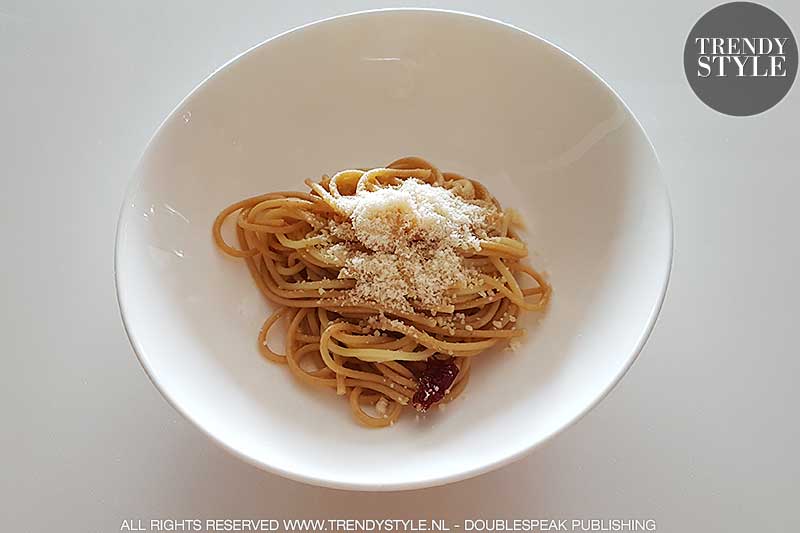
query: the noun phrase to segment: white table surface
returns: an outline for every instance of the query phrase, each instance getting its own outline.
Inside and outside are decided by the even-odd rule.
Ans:
[[[718,2],[523,2],[416,2],[474,12],[507,21],[550,39],[586,62],[616,89],[636,113],[658,149],[672,198],[676,230],[676,251],[672,281],[661,318],[644,352],[615,391],[585,418],[522,461],[481,477],[440,488],[389,494],[352,493],[311,487],[267,474],[228,455],[205,438],[163,400],[142,371],[123,332],[114,294],[112,260],[115,225],[125,186],[146,143],[162,119],[188,91],[229,58],[272,35],[313,20],[378,5],[356,0],[303,2],[251,1],[32,2],[0,0],[0,227],[2,231],[0,334],[3,366],[0,372],[0,526],[3,531],[116,532],[125,518],[448,518],[653,518],[664,532],[787,532],[800,530],[800,416],[800,351],[797,347],[800,251],[800,133],[800,81],[779,106],[755,118],[729,118],[707,108],[691,93],[682,70],[683,41],[697,18]],[[800,2],[772,0],[768,2],[800,37]]]

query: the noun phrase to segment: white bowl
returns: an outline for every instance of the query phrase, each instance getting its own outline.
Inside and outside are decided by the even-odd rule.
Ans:
[[[501,466],[523,455],[582,416],[614,386],[638,354],[654,324],[667,287],[672,255],[672,225],[669,203],[654,150],[638,122],[617,95],[585,65],[553,45],[525,31],[484,18],[452,12],[411,9],[357,13],[308,25],[271,39],[234,59],[201,84],[170,114],[149,143],[122,208],[116,244],[116,276],[118,297],[126,330],[146,372],[168,401],[207,435],[243,459],[272,472],[309,483],[349,489],[376,490],[408,489],[452,482]],[[295,382],[285,367],[265,361],[256,350],[256,334],[270,307],[253,284],[244,264],[216,251],[209,230],[218,210],[238,199],[268,191],[305,189],[301,180],[349,167],[377,166],[406,155],[420,155],[441,167],[483,180],[504,205],[519,208],[528,222],[533,264],[549,272],[554,291],[552,305],[539,325],[529,316],[530,333],[519,351],[481,355],[473,368],[472,379],[463,397],[419,420],[407,413],[391,428],[370,431],[355,423],[343,398]]]

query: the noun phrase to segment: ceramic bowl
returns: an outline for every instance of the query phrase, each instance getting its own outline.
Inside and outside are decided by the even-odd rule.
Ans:
[[[130,341],[149,377],[171,404],[213,440],[252,464],[289,478],[331,487],[366,490],[410,489],[446,483],[485,472],[522,456],[578,419],[610,391],[640,352],[655,322],[667,286],[672,256],[672,222],[668,198],[652,144],[630,110],[600,77],[570,54],[524,30],[476,16],[444,11],[405,9],[356,13],[303,26],[262,43],[221,67],[180,103],[149,142],[125,200],[119,221],[115,263],[119,304]],[[293,379],[285,367],[263,360],[256,348],[257,331],[272,308],[256,288],[242,262],[218,253],[211,239],[211,223],[220,209],[239,199],[267,191],[306,190],[301,181],[345,168],[378,166],[405,155],[419,155],[446,169],[482,180],[504,205],[519,209],[527,222],[532,264],[547,272],[554,289],[551,309],[539,320],[530,314],[524,324],[530,329],[519,350],[490,352],[476,359],[466,393],[446,408],[418,418],[409,411],[391,429],[369,430],[356,424],[345,401],[329,391],[312,389]]]

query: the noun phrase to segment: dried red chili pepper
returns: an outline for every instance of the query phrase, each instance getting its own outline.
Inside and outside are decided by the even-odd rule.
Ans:
[[[449,389],[452,385],[459,371],[457,366],[452,359],[444,360],[440,360],[433,357],[429,358],[425,369],[418,378],[418,387],[412,399],[412,404],[417,411],[424,412],[428,410],[432,405],[442,400]]]

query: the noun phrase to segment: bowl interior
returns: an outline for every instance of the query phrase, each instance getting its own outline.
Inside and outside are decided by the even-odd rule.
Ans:
[[[412,488],[463,478],[511,460],[569,424],[602,397],[632,362],[652,326],[665,290],[671,259],[671,221],[668,202],[651,145],[630,112],[602,81],[572,57],[528,33],[485,19],[447,12],[396,10],[364,13],[325,21],[277,37],[236,59],[203,83],[167,119],[147,148],[121,214],[117,248],[117,284],[123,316],[136,351],[156,385],[176,407],[221,444],[262,467],[298,479],[331,486],[368,489]],[[218,253],[209,234],[212,220],[221,208],[241,198],[268,191],[305,189],[301,180],[348,167],[378,166],[405,155],[421,155],[441,167],[482,180],[504,205],[521,210],[527,222],[533,265],[548,272],[555,291],[551,307],[541,320],[526,314],[529,335],[515,353],[501,350],[478,357],[465,395],[445,409],[417,419],[407,412],[392,428],[371,431],[354,423],[344,400],[294,381],[286,368],[263,360],[257,352],[255,335],[270,309],[251,280],[244,264]]]

